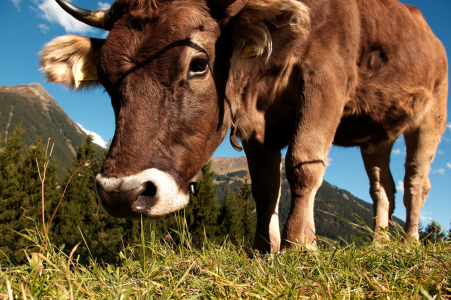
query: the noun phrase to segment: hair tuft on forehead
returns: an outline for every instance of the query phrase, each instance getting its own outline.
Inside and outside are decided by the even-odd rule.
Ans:
[[[157,0],[116,0],[113,5],[113,9],[117,9],[118,8],[123,12],[128,12],[133,11],[140,14],[149,15],[153,14],[157,9],[158,7]]]

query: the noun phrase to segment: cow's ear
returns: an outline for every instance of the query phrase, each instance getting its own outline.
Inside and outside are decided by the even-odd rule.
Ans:
[[[47,44],[40,53],[40,61],[41,69],[45,74],[47,80],[54,83],[60,83],[72,89],[80,90],[86,88],[95,87],[100,85],[97,75],[97,69],[98,53],[103,43],[103,40],[90,38],[74,35],[67,35],[56,38]]]
[[[211,11],[212,17],[216,19],[219,23],[221,28],[225,27],[233,17],[239,13],[246,5],[250,0],[207,0],[207,4]]]

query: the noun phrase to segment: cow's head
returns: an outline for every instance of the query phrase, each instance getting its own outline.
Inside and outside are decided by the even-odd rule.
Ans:
[[[201,169],[224,138],[231,124],[229,108],[223,96],[217,97],[225,90],[224,81],[213,75],[216,69],[227,67],[225,63],[216,61],[218,39],[228,20],[241,10],[247,1],[208,1],[198,0],[162,1],[118,0],[106,11],[88,11],[77,8],[64,1],[58,1],[61,6],[78,19],[90,25],[111,31],[105,40],[92,39],[73,35],[58,38],[48,44],[41,54],[41,65],[49,80],[78,89],[101,84],[110,95],[116,119],[116,130],[108,155],[101,172],[96,178],[98,193],[101,204],[111,215],[119,217],[160,216],[180,209],[186,206],[189,200],[188,183],[201,179]]]
[[[176,0],[172,1],[140,0],[117,0],[110,9],[103,11],[88,11],[75,7],[64,0],[55,0],[71,15],[89,25],[109,30],[109,36],[104,40],[95,39],[72,35],[57,38],[48,44],[41,53],[41,66],[49,81],[64,84],[75,89],[89,88],[98,85],[103,86],[110,96],[116,119],[116,130],[108,155],[101,172],[96,179],[99,198],[102,206],[112,215],[118,217],[160,216],[184,208],[189,202],[188,183],[201,180],[201,169],[224,138],[232,123],[232,118],[236,110],[235,96],[236,86],[227,81],[233,49],[241,48],[252,39],[245,37],[241,40],[233,39],[239,46],[230,47],[232,33],[227,31],[229,21],[245,7],[249,0]],[[264,32],[255,29],[265,23],[260,16],[250,13],[240,27],[254,27],[249,30],[253,36],[270,33],[267,27]],[[260,6],[266,5],[290,22],[291,16],[272,0],[254,1]],[[257,44],[261,49],[267,41],[260,39]],[[293,0],[282,0],[278,2],[298,4]]]

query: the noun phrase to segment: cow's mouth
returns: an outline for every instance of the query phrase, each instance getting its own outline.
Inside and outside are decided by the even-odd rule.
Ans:
[[[168,173],[155,169],[148,169],[136,175],[118,178],[116,177],[105,177],[101,174],[96,175],[96,182],[97,192],[100,204],[104,210],[114,217],[126,218],[157,217],[182,209],[189,203],[189,196],[186,189],[180,189],[175,180]],[[192,189],[193,183],[201,181],[204,178],[201,170],[187,182]]]

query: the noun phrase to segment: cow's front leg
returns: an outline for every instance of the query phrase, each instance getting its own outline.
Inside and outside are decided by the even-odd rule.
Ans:
[[[253,247],[263,253],[268,253],[272,251],[278,251],[280,248],[280,232],[279,225],[278,208],[280,196],[280,188],[281,182],[280,178],[281,164],[281,155],[280,150],[273,150],[265,148],[255,141],[250,140],[242,143],[246,153],[252,184],[252,193],[256,202],[257,214],[257,224]]]
[[[286,159],[286,173],[291,192],[291,208],[286,223],[282,232],[282,247],[297,248],[301,244],[305,244],[307,248],[315,249],[316,239],[314,221],[314,199],[317,191],[321,185],[327,162],[327,156],[333,141],[335,133],[340,121],[344,104],[346,97],[346,93],[338,82],[345,82],[344,78],[332,77],[335,70],[326,68],[312,72],[304,72],[304,91],[297,108],[296,125],[291,143],[288,148]]]
[[[305,244],[310,249],[315,249],[316,241],[314,219],[314,199],[317,191],[321,185],[326,163],[326,157],[318,157],[314,159],[298,159],[290,146],[287,154],[286,165],[286,169],[287,179],[290,185],[291,195],[291,208],[285,225],[282,234],[282,247],[298,248],[299,244]]]

